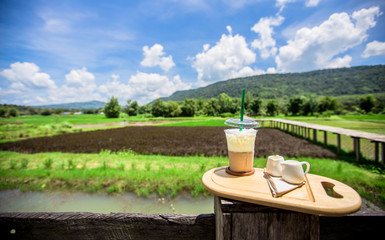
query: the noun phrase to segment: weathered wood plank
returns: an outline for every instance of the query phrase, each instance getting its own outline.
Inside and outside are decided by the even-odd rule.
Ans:
[[[372,206],[365,204],[362,206],[361,210],[353,214],[341,217],[328,217],[298,213],[234,200],[225,199],[218,197],[218,205],[221,213],[216,212],[216,214],[230,214],[232,219],[227,224],[231,225],[231,230],[226,232],[232,237],[227,236],[223,239],[356,239],[360,238],[367,239],[374,238],[382,235],[382,226],[385,220],[385,212]],[[222,227],[230,228],[227,225]]]
[[[340,154],[341,152],[341,135],[340,134],[336,134],[337,136],[337,153]]]
[[[353,137],[355,138],[353,138],[354,150],[357,163],[358,162],[360,162],[360,138]]]
[[[215,225],[214,214],[191,215],[151,214],[139,214],[117,213],[105,214],[91,213],[71,212],[69,213],[0,213],[0,235],[10,239],[82,239],[86,240],[97,239],[199,239],[215,239]]]

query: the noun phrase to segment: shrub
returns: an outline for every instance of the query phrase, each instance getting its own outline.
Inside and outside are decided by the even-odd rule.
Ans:
[[[53,163],[53,159],[52,158],[48,158],[46,159],[45,159],[44,163],[43,163],[45,168],[48,169],[50,169],[51,168]]]
[[[117,98],[113,97],[111,97],[110,101],[105,104],[104,111],[106,117],[109,118],[118,118],[120,114],[121,107],[120,106]]]
[[[72,170],[76,168],[76,163],[71,159],[69,159],[67,163],[68,163],[67,166],[68,170]]]
[[[7,115],[8,109],[4,107],[0,107],[0,117],[1,117],[5,118]]]
[[[21,167],[22,169],[27,168],[29,161],[28,159],[24,158],[21,160]]]
[[[51,110],[47,108],[46,108],[42,110],[41,115],[46,116],[48,116],[52,114]]]
[[[18,117],[19,115],[19,111],[15,108],[10,108],[8,111],[8,115],[11,117]]]
[[[12,160],[11,159],[9,165],[10,163],[10,169],[15,169],[17,164],[16,161]]]

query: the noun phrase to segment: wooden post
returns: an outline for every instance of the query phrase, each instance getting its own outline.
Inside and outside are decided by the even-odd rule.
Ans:
[[[327,145],[327,131],[323,131],[324,133],[324,147],[328,146]]]
[[[382,164],[385,164],[385,143],[383,142],[381,142],[381,158]]]
[[[316,143],[317,141],[317,130],[315,129],[313,129],[313,142]]]
[[[340,134],[337,134],[337,153],[340,154],[341,152],[341,138]]]
[[[353,137],[354,140],[353,143],[354,146],[353,146],[356,158],[356,161],[359,162],[360,160],[360,138]]]
[[[372,141],[373,144],[374,142],[374,149],[375,163],[378,163],[379,161],[379,143],[375,141]]]
[[[214,205],[216,220],[216,239],[219,240],[252,239],[319,239],[319,216],[289,211],[248,203],[225,199],[215,196]]]

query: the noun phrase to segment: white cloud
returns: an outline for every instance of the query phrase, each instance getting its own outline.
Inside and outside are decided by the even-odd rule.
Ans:
[[[276,0],[276,6],[280,8],[280,13],[283,10],[288,3],[296,2],[298,0]],[[305,6],[308,7],[313,7],[318,6],[318,5],[320,1],[321,0],[305,0]]]
[[[137,72],[136,74],[131,76],[127,82],[128,83],[123,83],[118,80],[115,75],[112,76],[113,80],[99,86],[99,91],[105,95],[109,97],[114,96],[118,98],[120,103],[124,105],[125,102],[130,99],[135,99],[140,105],[145,104],[160,97],[165,97],[170,95],[176,91],[181,90],[185,90],[191,88],[191,84],[186,84],[181,80],[179,75],[175,75],[171,80],[169,77],[155,73],[149,73]]]
[[[77,102],[95,100],[104,100],[100,94],[97,90],[97,86],[95,82],[95,78],[92,73],[88,72],[87,68],[84,67],[80,69],[74,69],[65,75],[66,82],[56,90],[48,92],[48,97],[50,101],[58,103],[69,102]]]
[[[315,69],[330,67],[346,67],[350,66],[351,57],[346,55],[342,58],[337,56],[342,54],[349,49],[358,45],[367,39],[367,35],[366,31],[370,28],[374,27],[376,23],[375,18],[380,15],[379,7],[373,7],[369,9],[364,9],[354,12],[350,17],[346,12],[332,14],[328,19],[318,26],[311,28],[304,27],[298,30],[295,35],[294,39],[288,41],[286,45],[279,48],[279,53],[276,57],[277,70],[280,72],[299,71],[305,71]]]
[[[6,69],[0,72],[0,75],[6,78],[11,84],[11,88],[16,89],[24,89],[28,88],[39,89],[55,89],[56,85],[54,81],[50,79],[50,75],[46,73],[41,72],[38,66],[34,63],[26,62],[21,63],[17,62],[10,65],[11,69]]]
[[[276,45],[276,41],[274,40],[272,36],[274,32],[272,26],[277,26],[281,25],[284,20],[285,19],[281,16],[279,15],[275,17],[269,17],[261,18],[258,23],[257,23],[250,29],[253,31],[260,34],[260,39],[256,39],[251,43],[252,48],[257,49],[259,50],[262,58],[265,59],[271,56],[275,56],[277,51]]]
[[[195,68],[198,73],[198,85],[203,86],[211,82],[215,82],[221,80],[225,80],[229,78],[249,75],[254,71],[248,66],[256,61],[256,55],[248,46],[243,36],[237,35],[233,36],[231,33],[231,27],[226,27],[230,33],[227,35],[223,34],[219,42],[217,42],[215,46],[211,47],[206,43],[203,47],[203,51],[194,57],[192,66]]]
[[[172,56],[162,56],[166,54],[163,51],[163,46],[159,44],[154,44],[150,49],[147,45],[143,47],[143,52],[144,58],[140,65],[148,67],[160,66],[163,70],[167,72],[170,69],[176,65],[173,61]]]
[[[305,5],[308,7],[314,7],[318,5],[320,1],[321,0],[306,0]]]
[[[385,42],[373,41],[367,44],[365,49],[361,56],[365,58],[371,57],[372,56],[385,55]]]
[[[38,96],[34,98],[36,99],[35,100],[38,102],[42,103],[46,103],[47,101],[48,100],[39,96]]]
[[[350,67],[350,62],[352,61],[352,57],[348,55],[345,55],[345,56],[341,58],[342,57],[338,57],[334,59],[333,59],[324,66],[324,68],[335,68]]]
[[[108,98],[113,96],[117,98],[123,102],[120,102],[121,105],[124,105],[124,102],[125,102],[129,99],[130,99],[133,94],[133,90],[130,86],[130,85],[122,83],[116,77],[116,75],[112,75],[113,80],[99,86],[99,91],[103,94],[108,97]]]
[[[153,73],[148,73],[138,72],[130,77],[126,82],[121,82],[119,74],[112,74],[110,80],[98,86],[95,81],[95,76],[84,67],[80,69],[72,69],[69,73],[65,75],[65,83],[58,87],[53,81],[49,79],[49,75],[40,72],[38,66],[32,63],[15,63],[11,65],[11,69],[5,69],[0,74],[9,80],[14,88],[4,89],[0,88],[0,102],[6,102],[6,99],[14,99],[13,102],[36,105],[40,104],[55,103],[78,102],[96,100],[106,101],[112,96],[117,97],[123,106],[128,99],[133,99],[139,102],[139,104],[145,104],[160,97],[165,97],[170,95],[176,91],[190,89],[192,85],[183,82],[178,74],[172,77]]]
[[[146,103],[150,101],[154,100],[160,97],[164,97],[168,96],[178,90],[185,90],[191,88],[191,84],[186,84],[181,80],[179,74],[170,79],[166,76],[155,73],[149,73],[137,72],[137,74],[132,76],[128,81],[128,85],[130,86],[133,91],[133,95],[132,96],[136,99],[138,99],[139,103]]]
[[[93,74],[87,71],[87,70],[84,66],[82,69],[72,70],[71,69],[70,73],[65,75],[67,85],[71,87],[92,87],[95,85],[94,80],[95,78]]]
[[[295,2],[297,0],[276,0],[276,6],[280,8],[280,12],[283,10],[287,3]]]

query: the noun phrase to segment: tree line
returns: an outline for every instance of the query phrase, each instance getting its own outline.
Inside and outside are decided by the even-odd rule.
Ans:
[[[146,114],[155,117],[178,117],[207,116],[218,116],[227,117],[240,113],[241,98],[232,98],[225,93],[221,93],[215,98],[206,99],[200,98],[196,99],[192,98],[187,98],[182,101],[165,101],[158,99],[151,103],[140,106],[136,101],[128,100],[124,106],[120,105],[117,98],[113,97],[105,104],[104,108],[98,109],[64,109],[60,108],[54,109],[29,107],[12,105],[0,105],[0,117],[17,117],[21,114],[26,115],[39,115],[47,116],[53,114],[57,114],[82,112],[82,114],[93,114],[104,113],[107,118],[115,118],[119,117],[121,113],[125,113],[129,116],[135,116],[139,114]],[[362,114],[371,113],[385,113],[384,101],[379,101],[371,95],[361,96],[355,105],[351,105],[351,101],[343,103],[336,98],[328,96],[319,97],[313,96],[300,96],[292,97],[287,100],[279,99],[263,99],[259,97],[254,97],[249,91],[245,95],[245,113],[251,116],[274,116],[280,114],[295,116],[329,116],[333,114],[344,114],[351,111]]]
[[[79,112],[83,113],[84,114],[96,114],[101,112],[103,108],[95,109],[79,109],[57,108],[53,109],[49,108],[39,108],[30,106],[26,106],[9,104],[1,104],[0,107],[0,117],[5,118],[13,117],[17,117],[21,115],[39,115],[48,116],[53,114],[57,114],[57,115],[65,113],[72,114]]]
[[[129,116],[135,116],[139,114],[150,114],[154,117],[189,117],[202,115],[209,116],[220,116],[225,117],[240,113],[241,98],[232,98],[225,93],[220,93],[217,98],[204,99],[200,98],[196,99],[192,98],[187,98],[182,101],[165,101],[158,99],[148,105],[139,106],[136,101],[128,100],[125,106],[120,106],[117,98],[113,97],[106,104],[103,110],[107,117],[118,117],[122,111]],[[350,110],[351,106],[345,106],[336,98],[328,96],[320,97],[312,96],[308,97],[302,96],[298,96],[290,98],[286,101],[278,101],[274,99],[268,100],[261,99],[260,97],[254,97],[248,91],[245,95],[245,110],[248,115],[255,116],[274,116],[280,114],[295,116],[301,115],[302,116],[329,116],[333,114],[344,114]],[[373,113],[384,113],[384,106],[383,102],[378,102],[371,94],[360,98],[357,106],[354,106],[354,111],[362,114]]]

